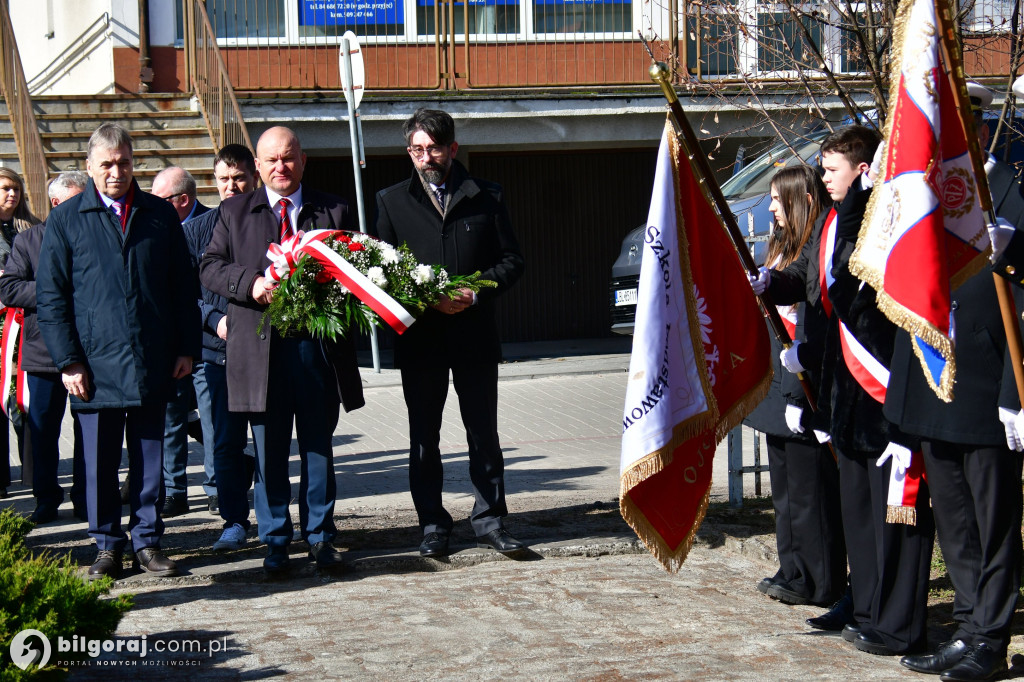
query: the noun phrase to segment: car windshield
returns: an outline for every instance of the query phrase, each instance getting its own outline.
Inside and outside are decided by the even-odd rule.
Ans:
[[[792,144],[797,153],[795,157],[789,147],[783,144],[778,144],[765,153],[761,155],[722,185],[722,191],[725,198],[730,201],[768,194],[771,181],[778,169],[800,163],[811,163],[816,155],[823,139],[827,134],[827,130],[811,135],[810,139],[798,141]]]

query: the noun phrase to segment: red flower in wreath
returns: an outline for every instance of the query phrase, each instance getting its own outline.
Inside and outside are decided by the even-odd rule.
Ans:
[[[352,240],[351,239],[348,235],[344,234],[342,234],[339,238],[340,241],[344,243],[348,243]]]
[[[352,242],[348,244],[348,250],[352,252],[356,252],[365,250],[364,246],[360,243],[356,242]]]
[[[325,284],[329,282],[333,279],[331,274],[325,270],[322,270],[316,274],[315,279],[316,283],[321,284]]]

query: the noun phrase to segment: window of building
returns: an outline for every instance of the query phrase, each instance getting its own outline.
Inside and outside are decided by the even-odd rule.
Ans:
[[[469,33],[477,35],[518,34],[520,30],[520,8],[518,0],[466,0],[453,3],[454,23],[454,33],[464,35],[467,31],[467,19],[469,26]],[[439,17],[439,13],[447,10],[446,5],[440,5],[434,0],[416,0],[418,36],[434,35],[439,21],[443,26],[443,18]]]

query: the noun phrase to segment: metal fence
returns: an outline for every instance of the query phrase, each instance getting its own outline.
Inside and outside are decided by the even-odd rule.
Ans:
[[[216,36],[201,0],[183,0],[183,24],[186,59],[186,71],[190,87],[198,101],[214,146],[218,150],[228,144],[241,144],[252,149],[252,144],[238,105],[230,76],[220,53]]]
[[[360,38],[366,69],[367,90],[408,90],[494,88],[648,85],[649,58],[637,32],[648,37],[657,56],[697,80],[790,79],[801,69],[806,77],[818,77],[822,63],[836,73],[857,76],[864,74],[867,49],[886,49],[893,0],[778,0],[667,0],[663,3],[640,0],[184,0],[186,5],[205,6],[231,80],[239,91],[297,90],[317,91],[341,89],[338,54],[342,35],[350,29]],[[1008,63],[1011,0],[979,0],[962,12],[968,70],[974,75],[1004,74]]]
[[[8,0],[0,0],[0,88],[7,107],[19,158],[27,196],[34,215],[45,219],[50,209],[47,193],[47,172],[45,155],[22,65],[10,17]]]

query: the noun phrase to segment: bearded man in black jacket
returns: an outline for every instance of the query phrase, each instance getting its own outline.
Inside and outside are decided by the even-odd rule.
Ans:
[[[425,557],[447,556],[453,520],[442,504],[442,467],[439,447],[443,408],[451,373],[467,433],[470,473],[476,495],[471,521],[479,545],[507,554],[521,553],[526,546],[505,531],[502,520],[507,514],[504,485],[504,465],[497,432],[497,365],[502,355],[493,306],[494,299],[519,280],[525,266],[498,184],[471,177],[455,158],[458,148],[452,116],[440,110],[419,109],[406,121],[403,130],[414,169],[411,178],[377,193],[377,217],[370,233],[396,246],[406,243],[421,263],[443,266],[451,275],[468,275],[480,271],[482,279],[494,281],[498,286],[475,293],[466,289],[428,309],[396,342],[395,361],[400,369],[410,422],[410,488],[424,536],[419,552]]]

